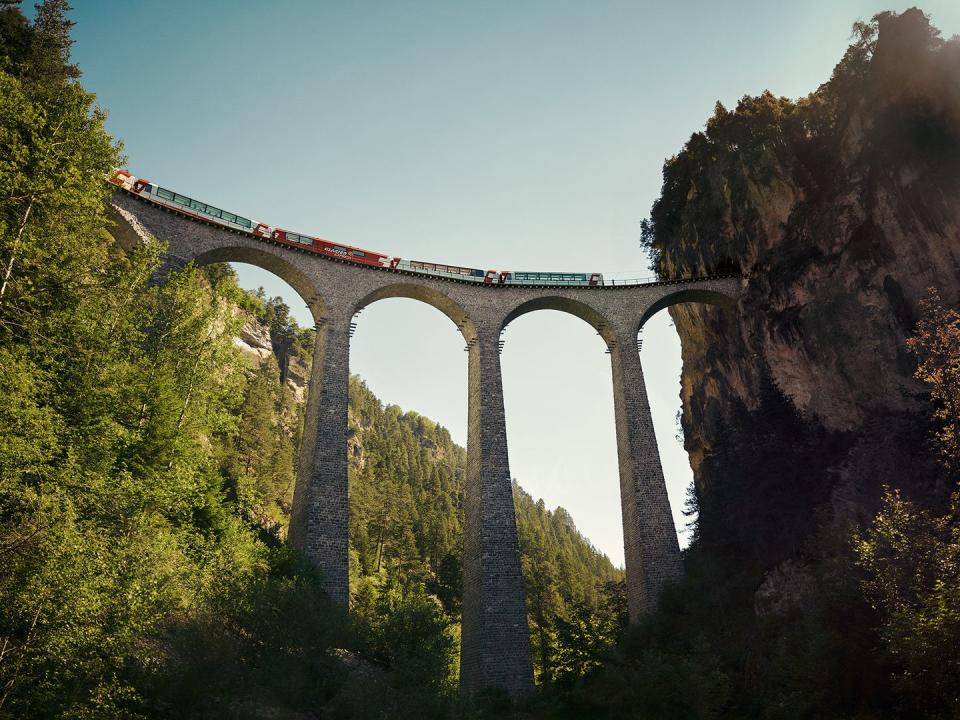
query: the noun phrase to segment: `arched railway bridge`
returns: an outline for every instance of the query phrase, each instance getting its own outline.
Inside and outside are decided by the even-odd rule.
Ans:
[[[194,263],[242,262],[258,266],[280,276],[300,294],[314,316],[316,339],[289,537],[322,571],[322,582],[330,596],[342,604],[348,603],[348,539],[347,420],[350,332],[354,316],[366,306],[385,298],[402,297],[420,300],[440,310],[458,327],[468,351],[468,460],[465,494],[461,686],[468,693],[496,686],[518,697],[533,689],[532,664],[508,455],[499,351],[500,335],[512,320],[533,310],[550,309],[571,313],[589,323],[606,342],[611,359],[628,599],[631,621],[656,607],[662,586],[681,573],[680,552],[660,460],[636,342],[641,325],[659,309],[681,302],[701,302],[734,307],[743,281],[728,277],[626,285],[570,286],[488,284],[413,272],[397,267],[368,267],[322,256],[202,218],[195,213],[163,206],[128,190],[117,190],[109,201],[118,240],[129,246],[152,236],[167,242],[166,269]]]

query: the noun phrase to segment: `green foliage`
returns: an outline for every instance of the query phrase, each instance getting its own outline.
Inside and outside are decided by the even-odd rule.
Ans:
[[[351,505],[350,536],[352,554],[351,581],[355,586],[363,577],[381,577],[406,589],[421,587],[440,598],[447,612],[454,615],[459,611],[462,544],[462,486],[466,464],[465,451],[454,444],[447,430],[415,413],[404,413],[395,406],[384,407],[359,379],[351,377],[349,429]]]
[[[63,81],[79,77],[80,73],[78,67],[69,63],[70,48],[72,44],[70,33],[73,23],[66,18],[66,14],[71,8],[67,0],[46,0],[36,5],[36,17],[32,26],[28,23],[18,8],[19,0],[3,0],[0,4],[0,61],[4,62],[27,84],[42,87],[56,86]]]
[[[239,425],[228,448],[224,448],[221,466],[237,504],[253,523],[281,535],[288,521],[292,501],[296,447],[294,433],[288,423],[297,422],[300,416],[296,409],[289,389],[279,383],[280,372],[272,355],[248,374],[243,400],[239,410]]]
[[[580,601],[569,602],[562,612],[555,615],[554,624],[556,636],[556,647],[553,659],[553,676],[559,684],[569,685],[596,672],[603,667],[627,626],[627,602],[625,581],[607,581],[601,588],[601,598],[592,602]]]
[[[118,161],[118,152],[102,128],[104,113],[92,107],[93,97],[74,84],[64,85],[54,99],[42,91],[29,92],[15,77],[0,72],[0,197],[3,203],[0,219],[0,302],[3,306],[5,332],[14,332],[20,325],[35,321],[39,304],[54,301],[73,303],[84,286],[107,280],[102,273],[109,247],[104,241],[85,246],[83,242],[97,234],[103,226],[103,200],[107,193],[102,178]]]
[[[862,588],[879,617],[879,633],[904,707],[929,718],[953,718],[960,715],[960,527],[960,494],[951,482],[952,496],[944,502],[944,488],[927,489],[914,499],[906,499],[900,491],[887,488],[872,526],[853,539],[858,563],[863,572]],[[945,306],[937,293],[933,292],[921,305],[921,316],[907,346],[918,358],[916,377],[928,385],[935,404],[935,418],[939,425],[933,435],[933,449],[952,478],[956,477],[960,402],[956,385],[960,368],[960,313]]]
[[[888,491],[872,527],[856,541],[858,560],[865,573],[864,590],[881,619],[880,633],[884,647],[895,667],[895,677],[904,702],[927,718],[953,718],[960,714],[960,541],[960,496],[955,495],[947,514],[936,515],[913,502],[906,500],[897,491]]]
[[[4,556],[0,601],[5,609],[0,624],[5,649],[0,668],[4,689],[2,710],[16,717],[132,716],[154,714],[146,698],[175,708],[180,700],[152,693],[178,687],[172,677],[185,668],[177,640],[191,636],[191,652],[202,646],[196,636],[221,642],[216,662],[250,665],[248,643],[270,657],[319,653],[304,640],[331,635],[277,635],[277,626],[296,623],[296,602],[312,604],[321,617],[336,618],[305,570],[282,561],[259,539],[249,511],[263,505],[272,477],[259,466],[240,502],[227,499],[228,487],[215,459],[237,445],[237,434],[252,417],[251,405],[243,403],[246,365],[232,345],[237,319],[195,271],[187,269],[157,289],[146,286],[147,269],[118,257],[110,270],[129,293],[102,293],[102,286],[78,294],[76,304],[45,308],[45,322],[70,330],[55,340],[22,330],[0,348],[5,439],[0,457],[0,541]],[[257,679],[289,683],[291,678],[271,675]],[[243,456],[229,456],[228,466],[238,466]],[[244,697],[239,686],[228,697]],[[250,398],[261,387],[251,382]]]
[[[907,348],[918,357],[919,363],[914,376],[927,385],[935,405],[934,417],[941,424],[934,439],[934,445],[943,464],[953,472],[960,470],[960,369],[960,312],[946,306],[936,291],[931,290],[930,296],[920,303],[920,318],[913,336],[907,340]]]
[[[249,700],[319,692],[337,677],[335,661],[324,652],[344,635],[345,622],[324,598],[311,570],[261,541],[249,508],[267,507],[270,477],[251,480],[242,504],[234,499],[220,466],[236,467],[237,434],[256,412],[259,384],[247,391],[247,364],[232,343],[240,320],[231,305],[194,268],[172,275],[162,288],[147,284],[161,251],[155,243],[127,257],[113,243],[104,214],[105,174],[120,161],[90,95],[68,79],[76,75],[65,63],[69,45],[63,3],[45,2],[33,27],[5,8],[0,26],[5,37],[18,36],[0,81],[0,427],[0,718],[168,717],[190,712],[210,713],[211,703],[240,707]],[[197,692],[198,672],[207,666],[231,672],[203,677],[208,694]]]
[[[365,578],[354,598],[353,611],[358,623],[366,655],[391,670],[391,684],[395,690],[396,712],[403,716],[445,717],[456,690],[459,643],[458,627],[435,597],[428,595],[420,586],[406,591],[396,581]]]
[[[513,487],[533,653],[536,680],[544,686],[558,680],[568,685],[597,667],[603,656],[615,643],[625,624],[626,599],[622,589],[623,573],[578,533],[569,514],[562,507],[548,512],[542,500],[536,502],[515,482]]]
[[[358,378],[350,378],[351,585],[355,588],[353,604],[375,635],[383,625],[378,618],[388,616],[395,595],[420,597],[427,593],[436,598],[453,624],[461,606],[463,487],[466,470],[466,452],[452,442],[448,431],[425,417],[390,406],[384,407]],[[555,653],[564,656],[559,671],[569,683],[596,667],[604,653],[613,646],[624,622],[625,598],[616,588],[623,575],[577,531],[568,513],[561,508],[549,512],[514,483],[514,493],[531,631],[538,677],[543,685],[552,682]],[[387,653],[378,654],[387,663]]]
[[[209,582],[188,612],[168,619],[162,658],[156,672],[139,676],[150,717],[229,717],[248,718],[338,705],[348,676],[348,668],[331,648],[345,648],[354,643],[344,611],[331,603],[321,591],[317,575],[303,559],[284,547],[267,549],[248,533],[238,533],[208,561]]]

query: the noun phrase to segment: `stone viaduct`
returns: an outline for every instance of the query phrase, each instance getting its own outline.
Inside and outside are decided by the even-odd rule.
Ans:
[[[168,242],[167,267],[224,262],[249,263],[273,272],[294,288],[308,304],[316,324],[316,341],[289,539],[319,566],[327,592],[339,603],[348,603],[348,525],[347,424],[350,324],[358,311],[383,298],[404,297],[426,302],[443,312],[460,330],[469,353],[468,386],[468,465],[465,495],[461,686],[467,693],[495,686],[517,696],[533,689],[532,665],[509,463],[499,353],[500,334],[512,320],[533,310],[550,309],[570,313],[589,323],[605,341],[611,356],[629,610],[632,621],[656,607],[662,586],[681,572],[680,553],[655,437],[636,341],[642,324],[657,311],[672,304],[692,301],[734,306],[742,281],[732,278],[600,287],[497,286],[351,264],[270,242],[149,203],[120,190],[110,199],[117,239],[128,246],[152,236]]]

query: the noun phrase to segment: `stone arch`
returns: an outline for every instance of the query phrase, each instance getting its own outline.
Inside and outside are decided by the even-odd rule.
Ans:
[[[685,288],[666,294],[649,306],[638,321],[631,336],[636,337],[646,322],[659,311],[672,305],[690,302],[704,303],[727,308],[735,306],[736,300],[733,296],[714,290],[695,288]]]
[[[539,310],[554,310],[573,315],[583,320],[593,327],[604,340],[608,346],[615,342],[615,329],[604,315],[584,302],[560,296],[545,296],[528,300],[513,308],[505,317],[499,330],[504,330],[512,321],[523,315]]]
[[[551,338],[568,345],[586,349],[578,359],[568,357],[563,349],[537,344],[527,346],[534,355],[523,354],[529,364],[503,368],[504,384],[503,400],[507,421],[516,408],[518,416],[507,424],[508,445],[513,459],[535,468],[545,462],[561,466],[540,478],[527,477],[540,485],[539,491],[529,484],[526,491],[542,495],[552,505],[561,504],[581,520],[620,515],[625,502],[618,491],[620,470],[618,462],[619,437],[616,411],[586,417],[584,407],[608,409],[613,404],[616,388],[611,377],[611,363],[617,357],[618,325],[609,308],[599,309],[592,304],[558,294],[529,298],[512,307],[501,322],[501,332],[518,318],[543,310],[550,310],[573,316],[587,325],[568,320],[561,334],[551,333]],[[569,460],[574,459],[571,448],[581,443],[584,431],[590,432],[589,455],[584,457],[591,470],[591,480],[598,489],[591,494],[590,510],[568,503],[573,496],[564,496],[579,485],[579,471],[570,469]],[[554,422],[556,430],[536,439],[532,428],[548,427]],[[575,378],[578,394],[573,395],[566,378]],[[519,465],[511,468],[518,478],[527,475]],[[596,296],[599,306],[609,294],[598,291]],[[606,344],[607,356],[600,352],[600,339]],[[509,344],[505,342],[503,357],[507,363]],[[587,326],[593,328],[600,337],[594,339]],[[539,372],[548,363],[551,373]],[[517,339],[526,334],[516,327]],[[537,364],[531,373],[530,359]],[[603,525],[614,527],[617,521]]]
[[[661,457],[668,458],[667,453],[677,449],[661,446],[654,430],[652,409],[647,387],[667,388],[668,377],[654,368],[645,368],[645,359],[641,357],[640,334],[646,324],[661,311],[672,306],[690,303],[706,304],[729,309],[736,305],[736,297],[720,289],[681,287],[662,288],[663,294],[646,308],[635,322],[630,317],[631,342],[636,339],[636,351],[626,347],[619,361],[627,369],[621,393],[640,392],[642,400],[631,409],[626,401],[628,415],[625,424],[639,429],[639,445],[646,450],[627,470],[632,472],[632,478],[643,478],[645,470],[653,467],[656,482],[646,488],[647,496],[630,498],[638,517],[647,512],[646,518],[640,525],[641,531],[628,541],[635,543],[633,565],[639,569],[631,579],[628,560],[628,593],[631,621],[635,621],[644,613],[656,607],[664,579],[678,578],[682,573],[673,509],[683,505],[683,489],[672,484],[673,491],[682,493],[671,497]],[[682,392],[668,400],[669,417],[673,417],[679,405],[682,409]],[[690,449],[681,442],[679,458],[689,461]],[[652,369],[655,374],[645,379],[645,369]],[[681,346],[681,340],[675,330],[670,333]],[[677,374],[669,382],[678,383]],[[643,409],[638,414],[637,405]],[[658,354],[664,350],[661,344]],[[628,527],[625,521],[625,537]]]
[[[445,294],[429,286],[408,282],[399,282],[385,285],[374,290],[355,303],[351,312],[351,317],[367,306],[380,300],[391,298],[406,298],[416,300],[429,305],[439,310],[451,320],[459,329],[465,340],[469,344],[475,341],[477,335],[474,323],[464,308]]]
[[[321,324],[326,314],[326,305],[312,280],[302,271],[279,254],[270,252],[268,250],[240,245],[233,245],[216,248],[200,254],[191,259],[199,265],[227,262],[238,262],[253,265],[272,273],[290,285],[301,297],[311,312],[315,325]]]

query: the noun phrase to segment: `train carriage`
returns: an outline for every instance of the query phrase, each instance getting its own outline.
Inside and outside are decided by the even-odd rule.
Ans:
[[[237,229],[249,232],[253,232],[254,224],[251,220],[161,187],[144,179],[139,179],[124,171],[118,170],[110,177],[110,182],[156,203],[170,207],[203,220],[216,222]]]
[[[508,280],[510,284],[562,285],[587,286],[594,286],[603,285],[603,276],[599,273],[576,273],[512,271]]]
[[[311,252],[342,261],[379,268],[396,269],[492,285],[604,286],[603,276],[599,273],[573,273],[487,270],[419,261],[408,261],[376,252],[340,244],[260,223],[164,188],[117,168],[108,179],[112,184],[154,203],[203,220],[247,233],[255,237]]]
[[[410,261],[404,265],[412,270],[453,275],[461,275],[469,278],[482,279],[485,274],[483,270],[465,267],[419,261]]]

